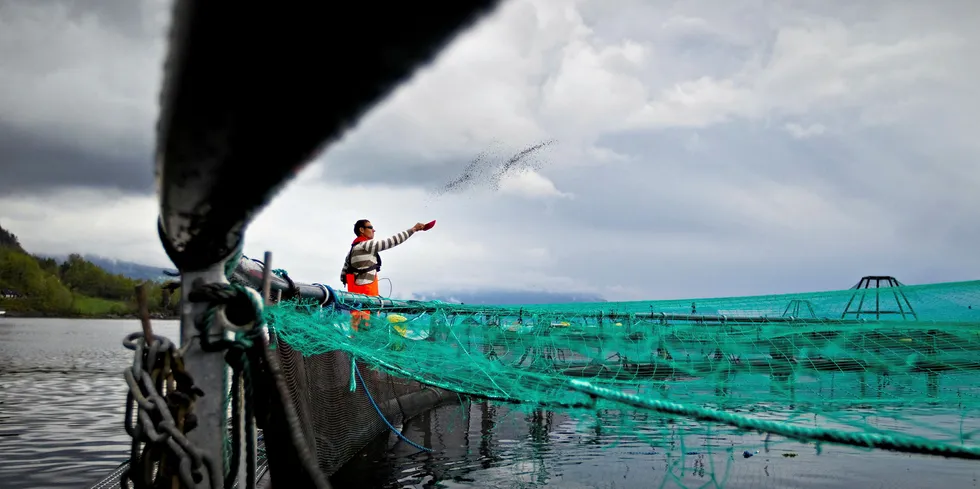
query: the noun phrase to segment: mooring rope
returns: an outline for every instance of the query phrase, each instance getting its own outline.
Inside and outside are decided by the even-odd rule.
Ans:
[[[388,421],[379,407],[374,400],[366,384],[359,371],[359,369],[355,363],[352,367],[359,380],[364,388],[365,393],[368,399],[386,425],[400,438],[412,446],[426,452],[433,452],[432,449],[424,447],[413,442],[407,438]]]

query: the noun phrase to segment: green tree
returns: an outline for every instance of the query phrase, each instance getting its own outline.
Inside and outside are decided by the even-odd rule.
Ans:
[[[24,252],[24,250],[21,246],[16,236],[8,231],[0,227],[0,248],[11,248],[15,250],[20,252]]]
[[[22,297],[14,299],[0,299],[2,306],[11,311],[40,313],[96,315],[109,314],[123,315],[137,312],[135,287],[141,282],[119,274],[112,274],[77,254],[72,254],[60,265],[53,259],[30,255],[21,248],[16,236],[0,227],[0,288],[16,290]],[[164,283],[150,282],[147,289],[148,308],[151,313],[162,312],[172,314],[176,312],[176,298],[164,305]]]
[[[60,267],[61,281],[73,291],[85,295],[115,300],[130,301],[134,300],[134,290],[138,282],[121,275],[114,275],[109,273],[77,254],[72,254]]]
[[[70,292],[62,285],[58,278],[43,271],[36,260],[28,255],[8,247],[0,248],[0,288],[11,289],[18,292],[24,297],[10,302],[18,309],[58,313],[66,312],[71,308],[72,298]]]
[[[55,259],[47,257],[42,257],[35,255],[31,255],[38,263],[40,267],[44,272],[57,277],[59,276],[59,264]]]
[[[0,284],[5,288],[13,289],[25,295],[32,295],[42,292],[44,288],[43,281],[43,273],[36,261],[27,255],[10,248],[0,248]]]
[[[44,278],[44,292],[39,297],[38,309],[41,310],[59,313],[70,311],[73,303],[73,298],[69,290],[63,286],[56,276],[49,275]]]

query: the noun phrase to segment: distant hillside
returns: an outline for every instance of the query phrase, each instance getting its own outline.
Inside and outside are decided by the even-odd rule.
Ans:
[[[475,305],[545,304],[607,302],[603,297],[593,294],[533,291],[483,290],[463,291],[433,292],[416,294],[415,298],[421,300],[438,300],[448,302],[458,302]],[[112,274],[118,274],[136,280],[168,281],[174,279],[163,274],[164,268],[151,266],[94,255],[86,254],[83,258]],[[62,263],[68,256],[46,256]],[[167,268],[166,270],[176,273],[175,269]]]
[[[166,287],[162,280],[155,280],[164,277],[162,268],[91,256],[89,260],[77,254],[60,257],[46,257],[33,255],[25,251],[14,234],[0,227],[0,288],[4,293],[0,298],[0,307],[9,317],[135,317],[138,311],[137,287],[144,287],[147,300],[145,304],[151,317],[171,317],[175,315],[178,302],[173,300],[173,290]]]
[[[164,274],[165,267],[157,267],[109,258],[96,255],[86,254],[83,258],[101,268],[112,274],[118,274],[136,280],[147,280],[156,281],[173,279]],[[45,256],[54,259],[60,263],[67,259],[67,255],[47,255]],[[171,268],[165,268],[173,273],[177,271]]]
[[[5,247],[10,248],[23,253],[27,253],[20,244],[17,237],[13,234],[6,230],[0,227],[0,247]]]

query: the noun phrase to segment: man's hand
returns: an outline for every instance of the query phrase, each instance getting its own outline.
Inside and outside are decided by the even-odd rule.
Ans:
[[[418,231],[423,231],[425,226],[423,223],[416,223],[418,224],[414,225],[412,229],[417,232]]]

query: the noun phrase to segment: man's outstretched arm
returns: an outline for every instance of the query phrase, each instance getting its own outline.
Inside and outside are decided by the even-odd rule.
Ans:
[[[409,229],[396,234],[395,235],[381,240],[375,239],[368,241],[364,241],[362,244],[365,250],[371,253],[374,253],[386,250],[396,246],[404,242],[416,232],[424,229],[424,224],[418,223]]]

